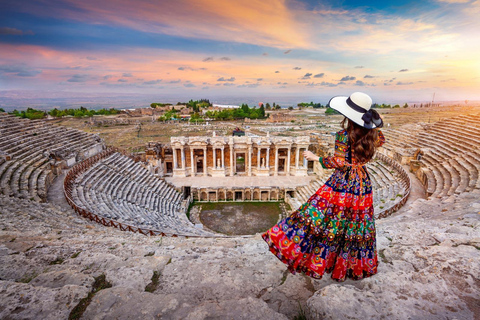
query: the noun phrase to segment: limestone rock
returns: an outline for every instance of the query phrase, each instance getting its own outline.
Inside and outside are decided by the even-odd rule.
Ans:
[[[54,320],[59,319],[67,319],[71,309],[78,304],[81,299],[88,295],[89,290],[86,286],[68,285],[58,288],[54,288],[36,287],[29,284],[17,283],[6,281],[0,281],[0,319],[50,319]]]
[[[232,299],[227,296],[220,301],[213,299],[206,299],[197,303],[185,302],[180,304],[179,300],[179,296],[172,294],[153,294],[144,292],[142,293],[130,288],[116,287],[99,291],[92,301],[84,314],[85,319],[99,320],[102,319],[172,319],[189,319],[193,320],[208,319],[270,319],[274,320],[288,319],[283,315],[278,313],[269,308],[267,304],[262,300],[249,297],[241,299]]]

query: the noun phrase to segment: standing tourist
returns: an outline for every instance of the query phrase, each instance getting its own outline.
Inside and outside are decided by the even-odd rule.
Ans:
[[[376,246],[376,237],[372,187],[366,165],[373,157],[377,148],[386,141],[380,129],[384,124],[379,114],[371,108],[372,100],[367,94],[356,92],[347,97],[339,96],[330,99],[329,106],[345,116],[342,122],[343,130],[336,133],[334,156],[321,158],[308,151],[302,154],[309,161],[319,161],[323,168],[335,170],[326,183],[301,206],[289,216],[278,223],[262,235],[272,253],[287,265],[291,273],[301,272],[313,278],[321,279],[325,272],[330,273],[332,278],[338,281],[343,281],[347,278],[358,280],[376,274],[378,264]]]

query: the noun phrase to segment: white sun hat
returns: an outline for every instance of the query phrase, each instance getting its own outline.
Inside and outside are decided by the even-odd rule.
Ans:
[[[342,96],[337,96],[332,98],[329,102],[327,106],[339,112],[343,115],[357,124],[368,129],[379,128],[383,126],[383,122],[377,111],[371,108],[372,104],[372,100],[371,97],[364,93],[360,92],[353,92],[350,97]]]

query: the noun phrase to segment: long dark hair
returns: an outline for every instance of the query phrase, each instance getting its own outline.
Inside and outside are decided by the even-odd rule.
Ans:
[[[377,129],[367,129],[357,124],[346,117],[342,120],[341,125],[342,127],[347,130],[348,137],[351,145],[352,151],[356,160],[361,163],[365,163],[372,159],[378,146],[376,144],[378,140],[378,133]]]

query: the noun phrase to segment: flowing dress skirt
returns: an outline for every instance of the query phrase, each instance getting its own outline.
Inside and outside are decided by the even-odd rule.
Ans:
[[[376,248],[375,223],[373,207],[371,182],[365,167],[364,175],[351,168],[343,169],[336,169],[327,182],[301,206],[289,216],[262,234],[262,238],[266,241],[272,253],[288,266],[288,270],[292,273],[301,272],[313,278],[320,279],[325,272],[332,273],[331,277],[338,281],[344,281],[347,277],[356,280],[376,274],[378,264]]]

